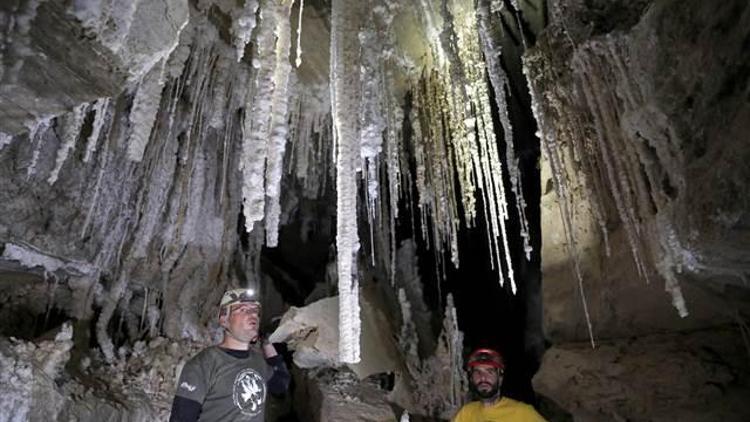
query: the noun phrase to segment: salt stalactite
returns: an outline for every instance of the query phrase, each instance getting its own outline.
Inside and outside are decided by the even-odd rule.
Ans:
[[[362,26],[368,29],[363,29],[359,34],[359,38],[361,53],[361,64],[359,68],[360,93],[359,110],[360,145],[362,174],[365,179],[368,216],[371,229],[374,224],[376,208],[379,202],[380,170],[380,157],[382,150],[383,134],[385,126],[383,105],[381,99],[384,83],[379,72],[381,59],[379,52],[383,49],[378,42],[382,37],[377,36],[373,14],[368,14],[369,20]]]
[[[42,146],[43,139],[45,134],[50,127],[54,116],[48,116],[39,119],[29,127],[29,142],[33,145],[33,150],[31,160],[27,168],[27,178],[36,173],[35,172],[38,159]]]
[[[275,66],[276,60],[276,26],[273,11],[264,3],[260,10],[261,21],[257,31],[252,63],[256,71],[255,79],[253,84],[254,92],[252,99],[248,99],[243,126],[243,139],[242,154],[239,164],[242,175],[242,189],[243,213],[247,232],[252,231],[255,223],[263,219],[265,212],[265,169],[267,149],[266,142],[270,136],[270,119],[273,103]],[[272,4],[273,0],[268,0],[268,4]]]
[[[92,126],[92,130],[87,140],[85,154],[83,160],[84,163],[88,163],[92,156],[95,152],[102,128],[104,127],[107,121],[107,114],[111,99],[105,97],[97,99],[93,106],[94,113],[94,118]]]
[[[299,67],[301,65],[302,61],[301,57],[302,53],[301,43],[302,21],[304,6],[304,0],[300,0],[298,18],[297,34],[296,47],[296,52],[295,67]]]
[[[274,6],[276,29],[276,36],[275,61],[273,78],[274,88],[271,109],[270,135],[266,142],[267,148],[266,154],[267,158],[265,180],[266,204],[265,220],[266,234],[266,246],[275,248],[278,244],[279,221],[281,212],[280,198],[281,194],[281,179],[288,132],[289,96],[289,83],[291,68],[290,62],[291,38],[290,22],[291,2]]]
[[[250,72],[247,67],[243,67],[234,72],[231,82],[227,88],[227,95],[229,95],[227,109],[224,114],[225,121],[223,125],[223,133],[221,137],[223,146],[222,151],[221,176],[219,205],[223,205],[227,192],[226,188],[227,180],[232,174],[230,168],[230,156],[229,149],[236,135],[236,128],[237,110],[241,109],[247,102],[248,95],[251,95],[250,88]]]
[[[531,108],[538,127],[537,136],[541,142],[543,151],[550,165],[563,223],[563,227],[566,239],[567,250],[573,262],[573,267],[577,281],[590,341],[592,348],[596,348],[592,324],[584,289],[578,249],[573,233],[572,213],[569,208],[566,178],[564,174],[564,164],[559,154],[559,148],[552,130],[546,122],[544,112],[539,103],[539,90],[530,74],[528,60],[523,60],[523,71],[528,83],[528,87],[531,99]]]
[[[456,168],[454,155],[458,155],[451,148],[450,138],[451,134],[446,128],[450,123],[452,107],[449,103],[447,86],[443,84],[444,80],[436,71],[425,74],[420,82],[414,87],[412,127],[414,131],[413,144],[416,167],[416,184],[422,236],[427,242],[428,248],[432,248],[435,256],[436,272],[442,278],[445,273],[443,269],[443,245],[447,244],[451,246],[451,255],[454,265],[458,264],[456,242],[460,219],[456,198],[460,194],[455,187],[453,174]]]
[[[359,31],[359,17],[357,8],[343,0],[333,0],[331,8],[331,31],[330,74],[333,133],[336,151],[337,230],[336,236],[339,303],[339,360],[345,363],[355,363],[360,361],[360,340],[359,291],[356,270],[356,259],[359,246],[357,227],[357,169],[360,156],[358,118],[350,111],[358,109],[359,45],[357,35]]]
[[[208,111],[210,113],[209,126],[215,129],[221,129],[225,123],[232,116],[228,116],[227,105],[234,92],[228,89],[228,84],[231,84],[234,78],[234,74],[240,66],[237,66],[229,57],[219,54],[215,62],[215,66],[211,75],[213,82],[210,90],[213,97],[213,101],[211,106]]]
[[[85,103],[78,106],[66,117],[66,121],[63,138],[60,147],[58,148],[55,166],[52,170],[47,181],[52,186],[57,180],[59,173],[69,154],[70,150],[74,148],[76,142],[80,134],[88,104]]]
[[[302,196],[308,198],[315,198],[323,196],[330,178],[330,170],[334,167],[332,163],[331,120],[329,99],[326,95],[326,101],[318,104],[303,92],[299,92],[297,103],[293,108],[295,111],[291,119],[290,127],[294,129],[290,134],[291,150],[290,170],[301,183],[303,189]]]
[[[129,119],[131,133],[128,143],[128,158],[132,161],[139,162],[142,160],[145,149],[148,144],[160,105],[164,83],[166,59],[163,59],[160,63],[152,67],[150,71],[143,77],[137,89]]]
[[[386,155],[388,186],[388,196],[389,202],[386,206],[389,213],[390,247],[390,265],[391,269],[390,276],[391,285],[395,284],[396,258],[397,249],[396,240],[396,222],[399,212],[399,200],[402,196],[402,174],[408,174],[408,171],[402,171],[402,161],[406,154],[402,149],[403,145],[401,141],[403,135],[400,129],[403,125],[404,116],[401,105],[397,101],[395,95],[389,85],[387,98],[388,102],[384,107],[387,112],[386,139]],[[408,169],[408,163],[404,163],[404,168]],[[391,74],[386,78],[391,80]],[[411,199],[406,200],[411,204]]]
[[[232,28],[234,39],[233,41],[236,51],[237,62],[241,61],[245,53],[246,45],[250,42],[253,30],[256,26],[256,15],[259,5],[258,0],[245,0],[244,5],[239,11],[238,16],[234,17]]]
[[[589,75],[587,79],[579,85],[584,94],[585,102],[593,116],[593,120],[599,148],[597,161],[605,163],[606,175],[618,213],[623,224],[634,261],[639,274],[647,280],[647,274],[639,246],[640,226],[637,214],[638,207],[635,195],[642,191],[629,180],[629,174],[633,173],[627,170],[625,161],[628,154],[621,154],[618,147],[612,138],[619,137],[619,129],[610,130],[616,117],[610,115],[608,110],[612,106],[607,103],[608,90],[604,89],[603,82],[594,75]],[[592,65],[580,54],[576,54],[573,59],[574,65],[587,73],[592,70]]]
[[[107,128],[103,137],[104,141],[103,142],[102,152],[97,156],[101,157],[97,161],[96,165],[98,169],[97,174],[96,181],[94,185],[93,193],[88,206],[84,223],[81,228],[81,233],[80,238],[84,239],[87,231],[94,217],[94,212],[100,201],[98,200],[101,189],[101,184],[108,166],[110,157],[109,144],[110,134],[113,126],[111,123]]]
[[[188,112],[185,138],[187,143],[179,159],[186,164],[193,156],[195,145],[201,141],[205,135],[205,131],[208,126],[205,122],[210,115],[204,115],[204,110],[210,105],[206,101],[209,96],[212,81],[215,76],[214,71],[218,58],[214,41],[217,33],[213,30],[204,32],[200,35],[207,38],[197,48],[195,60],[190,65],[185,85],[189,87],[189,101],[190,107]]]
[[[665,291],[671,295],[673,305],[677,310],[680,317],[684,318],[689,315],[685,301],[675,273],[681,273],[685,264],[689,269],[695,270],[694,258],[689,259],[685,259],[682,246],[672,226],[662,217],[657,220],[659,225],[667,233],[666,236],[659,236],[662,249],[662,259],[656,263],[656,267],[659,272],[665,279]]]
[[[511,184],[511,188],[515,198],[520,227],[520,233],[523,240],[526,259],[530,259],[532,250],[528,222],[526,216],[526,205],[523,195],[522,179],[513,141],[513,127],[510,120],[508,104],[506,98],[511,93],[508,77],[501,63],[502,50],[496,37],[493,32],[494,27],[490,14],[490,6],[487,0],[480,0],[477,6],[477,13],[479,28],[479,34],[483,53],[487,63],[488,74],[494,91],[495,101],[500,122],[502,127],[506,149],[506,156],[507,170]]]

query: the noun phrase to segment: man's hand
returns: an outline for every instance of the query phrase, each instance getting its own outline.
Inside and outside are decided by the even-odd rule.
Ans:
[[[278,353],[272,343],[270,343],[265,337],[261,339],[261,345],[263,352],[265,358],[268,359],[278,355]]]

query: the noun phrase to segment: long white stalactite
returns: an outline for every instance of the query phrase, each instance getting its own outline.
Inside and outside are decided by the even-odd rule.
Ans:
[[[357,277],[356,259],[359,246],[357,227],[357,168],[360,157],[359,132],[357,116],[350,111],[358,109],[359,59],[359,45],[357,37],[359,30],[359,16],[356,8],[344,0],[333,0],[331,8],[331,42],[330,65],[331,103],[335,150],[337,205],[337,231],[336,240],[339,300],[339,360],[345,363],[355,363],[360,361],[360,344],[359,289]]]
[[[267,154],[267,147],[266,142],[270,136],[271,124],[270,120],[275,88],[274,82],[276,47],[276,26],[273,12],[261,4],[260,13],[260,21],[257,32],[252,64],[256,72],[253,84],[254,95],[248,99],[243,127],[243,139],[242,156],[239,164],[242,175],[242,188],[243,212],[245,219],[245,227],[248,232],[252,231],[255,223],[261,221],[265,214],[265,169]]]
[[[290,22],[291,2],[286,4],[277,4],[272,11],[275,15],[276,29],[275,67],[273,76],[274,88],[271,110],[270,135],[267,141],[267,157],[265,181],[266,203],[265,221],[266,233],[266,246],[275,248],[278,244],[279,221],[281,212],[280,198],[281,194],[281,181],[283,162],[289,130],[288,123],[290,87],[289,81],[292,68],[290,63],[291,37]]]
[[[530,241],[530,232],[526,212],[526,205],[523,194],[522,179],[518,160],[516,156],[513,138],[514,132],[509,113],[509,106],[505,96],[510,96],[510,85],[508,77],[501,63],[502,49],[493,33],[494,26],[490,14],[491,5],[488,5],[488,0],[480,0],[477,5],[477,12],[478,28],[482,49],[486,62],[489,77],[493,88],[495,101],[499,119],[502,127],[506,151],[507,170],[515,200],[526,259],[530,259],[532,248]]]
[[[301,32],[302,34],[302,20],[304,8],[304,0],[300,0],[299,7],[298,20],[298,24],[296,34],[297,34],[296,43],[296,52],[295,67],[299,67],[301,65],[302,61]]]

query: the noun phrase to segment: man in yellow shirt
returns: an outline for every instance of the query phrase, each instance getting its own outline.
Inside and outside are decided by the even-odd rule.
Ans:
[[[477,349],[468,358],[467,366],[469,373],[471,391],[480,399],[464,405],[454,417],[453,422],[493,422],[497,421],[526,422],[546,421],[532,406],[501,395],[500,388],[504,372],[504,363],[502,357],[497,351],[490,349]]]

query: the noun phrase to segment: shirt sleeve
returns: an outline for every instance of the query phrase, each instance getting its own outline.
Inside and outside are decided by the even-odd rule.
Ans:
[[[191,400],[202,405],[207,393],[207,382],[208,378],[205,367],[201,363],[200,354],[194,358],[188,361],[184,366],[180,375],[176,391],[175,396]]]
[[[196,401],[179,396],[175,396],[170,415],[169,422],[194,422],[198,421],[202,409],[202,405]]]
[[[271,394],[278,395],[284,394],[288,389],[291,378],[291,376],[287,368],[281,355],[277,355],[266,360],[272,370],[272,374],[267,384],[268,389]]]

